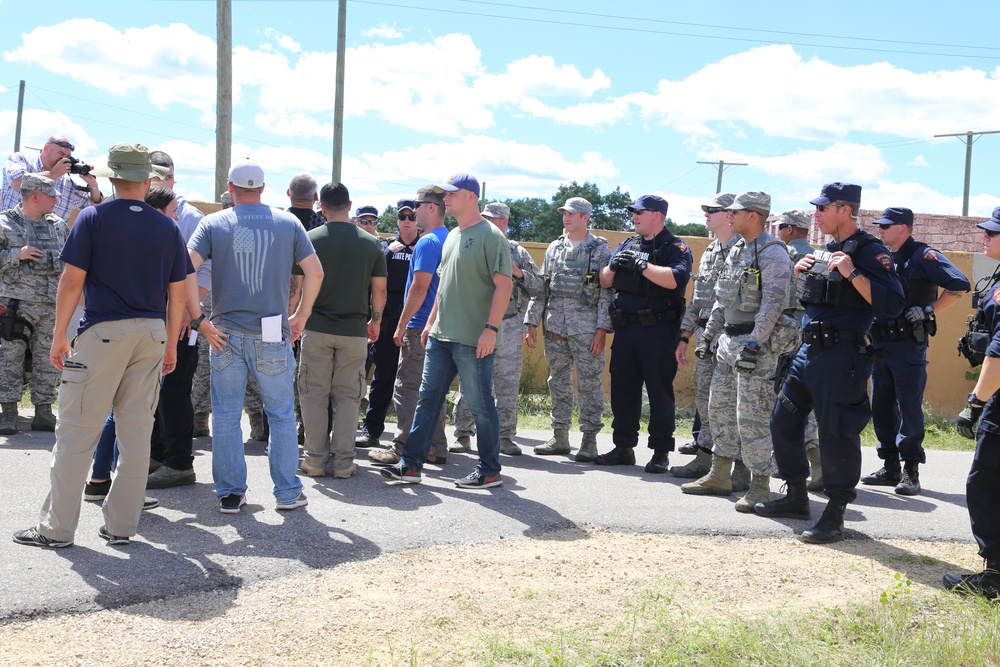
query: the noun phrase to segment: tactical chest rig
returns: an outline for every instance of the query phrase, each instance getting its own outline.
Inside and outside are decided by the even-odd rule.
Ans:
[[[904,310],[913,306],[925,307],[933,303],[937,297],[937,285],[932,281],[925,279],[906,279],[905,274],[913,255],[924,252],[928,248],[927,244],[915,242],[897,256],[895,264],[897,275],[901,281],[906,299]],[[881,323],[877,321],[873,324],[871,331],[872,338],[876,341],[905,339],[912,337],[917,343],[923,343],[927,337],[935,335],[937,331],[936,320],[932,315],[929,320],[912,323],[901,317]]]
[[[967,332],[958,340],[958,349],[959,355],[965,357],[972,367],[977,367],[984,362],[987,349],[993,336],[989,324],[986,320],[983,304],[986,299],[1000,279],[1000,267],[998,267],[992,275],[977,282],[972,297],[972,304],[976,311],[975,315],[970,315],[967,319]]]
[[[584,306],[597,307],[600,297],[600,287],[598,273],[593,266],[593,254],[599,244],[608,242],[602,237],[593,237],[587,244],[567,249],[569,242],[565,237],[560,241],[563,245],[561,249],[562,255],[559,268],[546,279],[546,290],[548,297],[576,298]]]

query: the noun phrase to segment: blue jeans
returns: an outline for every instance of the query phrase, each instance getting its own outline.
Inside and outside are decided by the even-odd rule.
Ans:
[[[298,446],[294,407],[294,360],[291,346],[285,341],[278,343],[262,342],[260,336],[228,332],[228,338],[223,349],[210,351],[212,412],[213,474],[217,496],[221,498],[230,494],[245,495],[247,490],[247,473],[241,419],[243,401],[248,374],[252,374],[260,389],[270,428],[268,459],[274,494],[278,503],[293,502],[299,495],[303,486],[295,473],[298,467]]]
[[[114,419],[114,411],[112,410],[106,422],[95,450],[91,480],[110,480],[112,471],[116,466],[119,452]]]
[[[438,418],[451,384],[457,373],[461,381],[463,396],[476,423],[479,460],[477,470],[486,477],[498,474],[501,469],[499,458],[500,436],[499,418],[493,394],[494,353],[480,359],[476,359],[476,347],[428,337],[418,402],[411,429],[402,454],[403,463],[410,469],[420,470],[428,455]]]

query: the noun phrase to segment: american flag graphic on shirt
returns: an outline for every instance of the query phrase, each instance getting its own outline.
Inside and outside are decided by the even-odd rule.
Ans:
[[[251,296],[262,291],[264,270],[269,249],[274,241],[273,234],[267,230],[246,228],[237,226],[234,230],[233,249],[242,284],[246,287]]]

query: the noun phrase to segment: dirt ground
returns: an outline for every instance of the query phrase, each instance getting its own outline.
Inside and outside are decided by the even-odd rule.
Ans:
[[[0,625],[0,665],[478,665],[476,652],[497,639],[513,643],[567,629],[601,626],[613,629],[635,610],[635,601],[654,591],[669,595],[681,613],[714,615],[780,609],[796,610],[877,602],[883,592],[897,589],[896,571],[910,577],[914,595],[939,590],[941,575],[954,569],[977,570],[981,564],[973,544],[855,539],[822,548],[787,539],[618,534],[601,530],[574,530],[539,539],[521,538],[483,544],[417,550],[256,584],[239,590],[223,590],[85,614],[55,616]]]

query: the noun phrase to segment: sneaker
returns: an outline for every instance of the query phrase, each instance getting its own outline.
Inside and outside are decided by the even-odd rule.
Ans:
[[[420,483],[422,480],[421,472],[408,468],[402,461],[394,465],[384,468],[379,471],[382,476],[388,479],[408,483]]]
[[[124,546],[130,544],[130,538],[126,536],[117,536],[113,535],[107,530],[106,526],[102,526],[99,530],[99,536],[103,539],[107,541],[108,545],[115,546]]]
[[[46,548],[61,548],[73,546],[73,540],[65,541],[55,540],[41,535],[35,526],[18,532],[13,535],[14,542],[25,545],[36,546]]]
[[[161,505],[157,499],[150,497],[144,497],[143,510],[150,510],[158,507]]]
[[[482,489],[502,486],[503,481],[499,473],[491,476],[485,476],[478,471],[474,471],[466,477],[455,481],[456,486],[463,488]]]
[[[146,488],[151,489],[168,488],[178,486],[193,484],[197,481],[195,472],[192,468],[185,470],[176,469],[162,464],[158,469],[148,475],[147,479]]]
[[[85,486],[83,499],[89,501],[103,501],[107,496],[111,486],[111,481],[109,480],[99,482],[88,482]]]
[[[242,506],[246,504],[246,501],[244,496],[236,494],[230,494],[220,499],[220,513],[235,514],[239,513]]]
[[[292,501],[285,503],[278,503],[275,508],[280,511],[291,511],[301,507],[304,507],[308,505],[308,501],[305,495],[301,493],[298,497]]]

